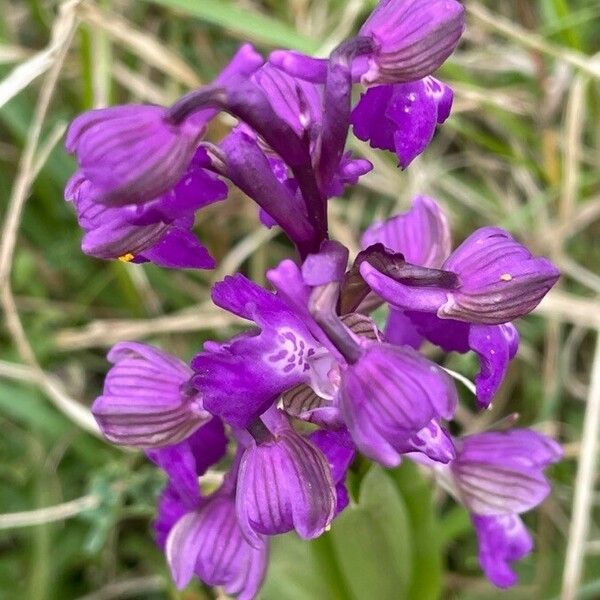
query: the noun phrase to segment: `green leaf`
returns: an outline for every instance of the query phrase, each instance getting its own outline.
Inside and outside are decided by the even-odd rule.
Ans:
[[[312,548],[312,544],[298,538],[294,532],[286,535],[273,537],[271,541],[271,547],[270,562],[265,583],[259,595],[259,600],[302,600],[331,598],[329,583],[322,574],[317,563],[318,557]]]
[[[361,482],[359,502],[348,507],[334,522],[330,531],[312,542],[302,541],[294,534],[273,538],[271,561],[266,583],[259,597],[263,600],[311,600],[315,598],[333,600],[361,600],[374,597],[378,600],[395,600],[406,597],[410,582],[411,566],[411,548],[410,525],[402,499],[393,482],[379,466],[373,466]]]
[[[412,539],[412,551],[413,565],[410,589],[406,597],[412,600],[435,600],[440,598],[442,590],[442,576],[443,570],[440,538],[437,533],[439,528],[430,484],[420,474],[417,467],[409,461],[405,461],[401,467],[387,472],[390,478],[394,482],[404,501],[410,523],[410,532]]]
[[[221,27],[236,35],[265,45],[296,49],[308,53],[314,52],[318,46],[318,40],[314,40],[297,32],[294,28],[273,18],[246,8],[243,8],[228,0],[144,0],[152,2],[197,18],[207,23]]]
[[[378,600],[395,600],[406,597],[410,582],[411,562],[411,542],[410,527],[403,501],[392,482],[380,467],[374,465],[362,481],[359,504],[348,507],[340,517],[333,523],[330,535],[336,558],[347,586],[351,593],[350,597],[355,599],[374,598]]]

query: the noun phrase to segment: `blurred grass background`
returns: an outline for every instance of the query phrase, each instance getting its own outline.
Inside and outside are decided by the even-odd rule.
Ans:
[[[107,347],[121,339],[144,339],[189,359],[207,337],[222,338],[236,330],[237,322],[209,305],[211,281],[240,269],[262,282],[264,270],[290,253],[283,236],[259,226],[255,206],[238,194],[199,215],[198,231],[220,263],[217,272],[176,272],[86,258],[79,250],[80,233],[71,209],[62,201],[62,189],[75,164],[62,150],[62,136],[70,118],[95,106],[134,101],[165,103],[216,74],[242,40],[250,39],[264,52],[281,45],[323,55],[357,29],[375,0],[109,0],[58,2],[39,0],[3,0],[0,18],[0,189],[2,226],[0,276],[3,321],[0,333],[0,599],[50,600],[132,598],[143,600],[224,598],[221,592],[195,585],[180,593],[170,585],[163,557],[153,544],[150,525],[162,478],[139,454],[119,451],[96,437],[87,409],[102,385]],[[550,256],[564,272],[560,283],[535,314],[519,323],[523,346],[491,411],[477,416],[467,390],[459,420],[465,432],[480,429],[515,410],[523,423],[560,438],[567,458],[551,470],[555,492],[537,512],[525,518],[535,537],[536,551],[518,567],[522,584],[505,594],[493,590],[478,570],[475,539],[466,515],[408,465],[388,474],[363,462],[354,467],[350,483],[358,502],[322,538],[307,545],[288,535],[274,541],[270,574],[261,598],[268,600],[352,600],[532,598],[600,598],[600,538],[596,459],[600,394],[600,353],[597,349],[600,319],[600,57],[600,2],[593,0],[468,1],[468,28],[461,46],[439,75],[456,89],[455,110],[428,151],[405,172],[398,171],[392,159],[353,141],[353,147],[375,163],[377,169],[347,196],[332,203],[331,234],[356,250],[358,235],[371,220],[405,209],[415,192],[437,197],[451,216],[456,242],[476,227],[493,223],[507,228],[538,253]],[[443,364],[472,378],[478,368],[472,357],[450,355]],[[215,122],[210,134],[217,139],[229,123]]]

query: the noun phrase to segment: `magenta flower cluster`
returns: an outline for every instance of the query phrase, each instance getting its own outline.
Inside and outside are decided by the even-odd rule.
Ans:
[[[261,221],[268,227],[279,225],[297,249],[297,258],[285,260],[267,272],[268,290],[237,273],[216,284],[211,294],[216,305],[248,321],[250,328],[227,341],[208,341],[189,365],[155,347],[133,342],[118,343],[107,356],[113,364],[92,410],[104,435],[115,444],[140,448],[169,476],[156,519],[157,542],[164,550],[176,585],[182,589],[194,575],[243,599],[255,598],[267,569],[269,537],[294,530],[306,540],[321,535],[351,502],[344,481],[357,452],[386,467],[396,467],[404,457],[423,465],[470,512],[479,542],[481,567],[493,583],[504,588],[517,581],[510,564],[532,550],[532,540],[519,515],[539,504],[550,491],[543,470],[562,456],[558,444],[533,430],[515,429],[453,437],[446,426],[456,413],[457,393],[451,376],[419,351],[426,340],[446,351],[475,354],[481,367],[475,381],[478,407],[489,407],[519,346],[519,337],[513,321],[532,311],[560,276],[552,262],[533,255],[503,228],[480,228],[453,249],[448,221],[436,200],[419,195],[408,212],[370,226],[362,237],[362,251],[349,262],[349,250],[328,236],[327,200],[358,182],[373,166],[345,149],[349,130],[375,148],[395,152],[402,169],[424,150],[452,110],[452,88],[431,76],[457,46],[464,27],[464,9],[456,0],[382,0],[354,38],[344,41],[324,60],[280,49],[265,59],[245,44],[214,82],[187,94],[168,107],[129,105],[91,111],[74,119],[65,144],[80,166],[65,190],[84,232],[82,251],[97,258],[152,263],[169,268],[213,268],[215,262],[192,230],[197,210],[227,197],[229,186],[237,187],[259,205]],[[203,140],[208,123],[220,112],[227,112],[239,122],[218,145]],[[219,488],[203,494],[197,481],[216,462],[229,468]],[[387,307],[387,322],[381,332],[370,315],[381,306]],[[363,91],[354,105],[352,92],[357,84]]]

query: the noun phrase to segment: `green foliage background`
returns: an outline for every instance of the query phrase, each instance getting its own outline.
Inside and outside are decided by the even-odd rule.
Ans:
[[[450,213],[457,242],[475,227],[494,223],[507,228],[537,252],[552,257],[564,273],[558,290],[540,311],[521,322],[522,348],[490,413],[476,415],[471,395],[459,384],[465,408],[459,417],[462,429],[484,428],[508,413],[520,412],[522,422],[556,436],[565,444],[566,459],[550,471],[555,484],[553,496],[526,521],[534,533],[537,551],[518,566],[522,584],[504,595],[484,581],[477,564],[476,543],[466,514],[409,464],[390,472],[359,460],[349,476],[354,503],[322,538],[307,544],[290,535],[274,539],[271,565],[262,600],[432,600],[438,598],[483,599],[500,597],[553,599],[559,595],[595,333],[600,325],[600,145],[600,71],[590,57],[600,51],[600,2],[593,0],[514,0],[510,2],[469,2],[468,30],[461,48],[439,74],[456,89],[455,110],[428,151],[402,174],[390,156],[374,155],[369,148],[352,141],[355,149],[374,161],[377,170],[347,197],[332,202],[332,234],[356,249],[358,234],[373,220],[404,209],[417,191],[437,197]],[[75,165],[58,140],[68,121],[79,112],[97,105],[135,101],[170,102],[196,82],[211,80],[242,40],[251,39],[264,53],[280,45],[323,54],[358,27],[374,0],[100,0],[79,3],[77,28],[44,121],[40,146],[46,149],[20,222],[11,280],[17,314],[44,373],[58,380],[68,395],[88,406],[100,389],[106,368],[105,351],[119,337],[144,339],[188,359],[206,338],[222,339],[240,328],[208,305],[210,282],[237,268],[262,282],[264,270],[290,253],[283,236],[260,229],[254,206],[235,193],[224,203],[202,212],[196,225],[221,266],[216,273],[178,273],[93,260],[79,252],[80,233],[70,207],[62,199],[62,190]],[[162,478],[140,455],[115,449],[75,424],[55,404],[31,368],[7,320],[0,332],[0,598],[45,600],[126,598],[198,600],[224,596],[195,583],[182,593],[171,587],[162,554],[153,545],[150,525]],[[46,46],[58,17],[58,2],[38,0],[3,0],[0,16],[0,77]],[[5,218],[38,97],[46,81],[42,75],[0,108],[0,217]],[[598,495],[593,503],[581,598],[600,598]],[[29,512],[16,524],[11,514],[75,501],[66,517],[35,525]],[[432,348],[431,355],[472,379],[478,368],[471,356],[440,357]],[[216,123],[209,134],[218,137],[227,123]]]

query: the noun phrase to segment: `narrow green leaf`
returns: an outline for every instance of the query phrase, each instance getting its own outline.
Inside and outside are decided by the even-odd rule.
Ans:
[[[333,524],[330,534],[335,551],[336,561],[339,565],[350,593],[348,600],[361,600],[365,598],[377,598],[377,600],[396,600],[400,598],[408,598],[407,592],[409,588],[411,568],[411,538],[409,521],[403,501],[393,483],[379,466],[373,466],[362,481],[359,504],[348,507],[344,512]]]
[[[308,53],[314,52],[318,46],[318,41],[298,33],[294,28],[271,17],[240,6],[228,0],[144,0],[155,3],[199,19],[207,23],[221,27],[236,35],[255,42],[271,46],[278,46],[295,49]]]
[[[270,563],[265,583],[258,597],[261,600],[302,600],[331,598],[329,584],[322,575],[317,563],[318,557],[312,550],[312,544],[298,538],[293,532],[287,535],[272,537],[271,544]]]
[[[431,486],[419,473],[417,467],[409,461],[405,461],[400,468],[387,472],[396,485],[404,500],[410,523],[410,528],[412,536],[412,546],[413,568],[410,588],[406,597],[412,600],[436,600],[441,597],[442,587],[442,560],[440,540],[437,533],[438,529],[437,519],[433,502]]]

